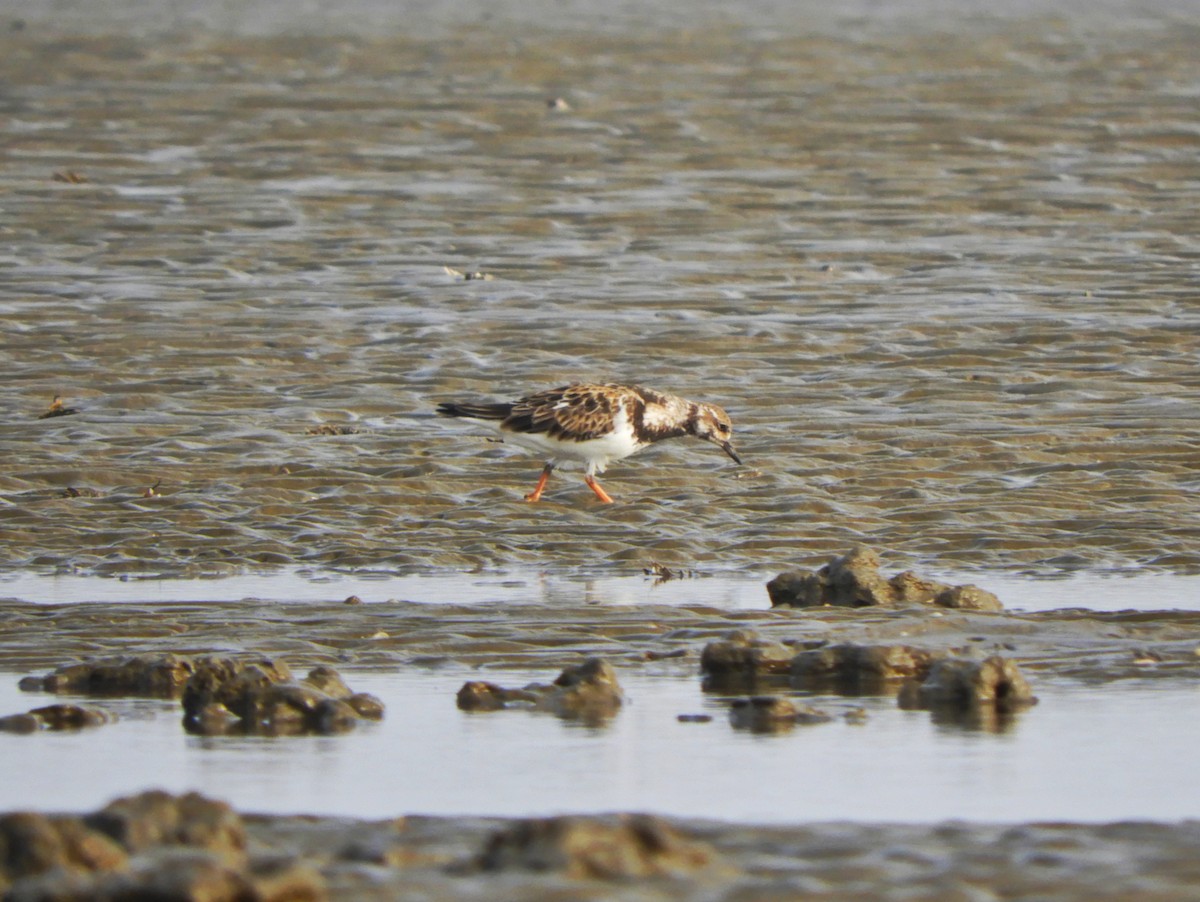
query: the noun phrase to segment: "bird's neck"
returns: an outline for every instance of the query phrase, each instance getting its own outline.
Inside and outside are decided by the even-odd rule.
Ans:
[[[665,396],[659,399],[647,400],[641,410],[635,413],[635,423],[639,412],[642,431],[652,442],[686,435],[694,434],[697,414],[697,405],[682,398]]]

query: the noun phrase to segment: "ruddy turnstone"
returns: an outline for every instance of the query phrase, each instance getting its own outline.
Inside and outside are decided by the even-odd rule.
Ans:
[[[524,499],[533,503],[540,499],[551,473],[559,463],[568,459],[586,464],[585,482],[603,503],[613,502],[595,478],[611,461],[623,459],[656,442],[688,434],[716,444],[738,464],[742,462],[731,444],[732,428],[727,412],[715,405],[695,402],[635,385],[579,383],[534,393],[511,403],[444,402],[437,407],[440,415],[488,420],[508,441],[548,456],[537,486]]]

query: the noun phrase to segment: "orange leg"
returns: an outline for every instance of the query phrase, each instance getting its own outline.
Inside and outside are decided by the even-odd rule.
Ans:
[[[555,466],[553,463],[547,463],[544,468],[535,489],[530,493],[524,496],[525,501],[532,503],[539,501],[550,476]]]
[[[593,476],[589,474],[585,478],[585,482],[602,502],[607,503],[613,503],[613,499],[606,493]]]

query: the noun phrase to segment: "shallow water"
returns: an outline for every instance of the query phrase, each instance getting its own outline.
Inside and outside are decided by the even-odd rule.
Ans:
[[[266,2],[208,7],[106,0],[11,6],[24,25],[0,31],[0,185],[4,193],[0,433],[0,568],[193,575],[272,565],[415,572],[478,567],[635,572],[652,560],[725,572],[815,563],[865,541],[914,566],[1039,574],[1138,567],[1185,573],[1200,569],[1196,519],[1200,248],[1193,229],[1198,189],[1194,9],[1169,2],[1141,3],[1136,17],[1097,3],[1061,5],[1050,18],[1032,4],[860,4],[831,17],[806,6],[647,3],[605,11],[576,4],[446,5],[416,15],[364,0],[327,12]],[[548,384],[595,377],[634,380],[725,405],[733,414],[746,469],[687,441],[612,467],[604,483],[618,504],[600,507],[571,472],[556,478],[541,506],[521,504],[540,466],[431,416],[436,401],[459,396],[505,397]],[[37,420],[57,392],[78,415]],[[354,427],[355,435],[308,435],[320,425]],[[495,278],[462,281],[443,267]]]
[[[566,575],[522,570],[490,574],[449,573],[401,575],[282,570],[206,579],[134,578],[108,579],[69,574],[47,575],[25,572],[0,573],[0,597],[40,604],[98,603],[219,602],[255,599],[291,603],[339,601],[356,595],[365,603],[396,601],[435,604],[521,604],[674,605],[707,606],[723,610],[763,610],[770,606],[765,584],[770,575],[726,574],[658,580],[647,576]],[[1200,577],[1151,572],[1132,574],[1072,573],[1053,579],[1020,578],[1005,574],[931,574],[948,585],[970,582],[997,594],[1008,611],[1023,612],[1076,608],[1098,611],[1200,611]]]
[[[621,673],[630,703],[607,727],[590,728],[523,711],[466,714],[455,709],[454,692],[476,673],[393,673],[346,673],[352,687],[378,694],[389,705],[386,720],[337,738],[196,738],[183,733],[177,703],[125,700],[95,702],[120,712],[120,723],[77,734],[0,735],[0,759],[19,764],[0,792],[0,809],[80,810],[153,785],[177,791],[194,789],[230,801],[241,810],[389,817],[402,813],[515,815],[630,810],[766,824],[831,820],[923,822],[957,818],[981,821],[1171,819],[1200,817],[1200,794],[1191,775],[1192,750],[1200,739],[1200,696],[1187,687],[1126,686],[1119,692],[1098,693],[1060,686],[1046,687],[1041,703],[1000,734],[936,725],[926,712],[901,712],[890,699],[816,697],[808,700],[834,714],[862,705],[870,714],[865,726],[838,721],[774,736],[735,732],[726,720],[724,700],[701,694],[698,679]],[[0,678],[0,711],[23,710],[40,697],[15,692],[16,676]],[[680,713],[711,713],[710,723],[678,723]],[[504,674],[505,685],[520,685],[521,673]]]

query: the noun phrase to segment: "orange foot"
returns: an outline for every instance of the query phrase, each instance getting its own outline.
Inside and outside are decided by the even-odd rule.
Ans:
[[[602,502],[607,503],[614,503],[613,500],[598,483],[593,476],[589,475],[585,477],[585,482]]]
[[[544,468],[538,482],[533,491],[523,496],[526,502],[534,503],[539,501],[554,467],[552,464],[547,464]]]

